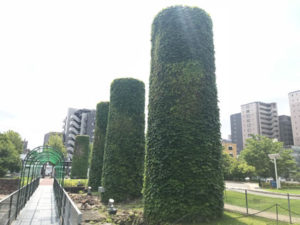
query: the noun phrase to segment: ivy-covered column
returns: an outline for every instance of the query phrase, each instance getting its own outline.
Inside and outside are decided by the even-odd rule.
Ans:
[[[92,157],[89,176],[89,181],[88,183],[91,187],[93,191],[97,191],[99,186],[101,186],[102,169],[103,165],[103,157],[105,140],[106,134],[107,122],[108,118],[109,102],[101,102],[97,104],[95,127],[94,139],[93,146]]]
[[[102,195],[102,201],[107,202],[109,198],[113,198],[117,202],[134,199],[142,196],[141,193],[143,177],[145,142],[144,130],[145,126],[144,112],[145,100],[145,90],[144,83],[138,80],[130,78],[115,79],[111,85],[110,100],[106,140],[104,154],[103,170],[102,183],[106,191]]]
[[[221,142],[219,115],[215,71],[215,65],[212,23],[210,16],[204,11],[198,8],[177,6],[168,8],[160,12],[153,21],[152,32],[151,69],[148,114],[147,148],[145,162],[145,178],[143,191],[145,204],[144,215],[148,224],[156,224],[173,223],[177,221],[199,221],[212,219],[221,216],[223,212],[223,196],[224,184],[221,166]]]
[[[82,179],[86,179],[87,177],[88,164],[89,146],[89,136],[85,135],[78,135],[77,137],[76,135],[75,144],[74,153],[72,161],[71,176],[71,178]]]

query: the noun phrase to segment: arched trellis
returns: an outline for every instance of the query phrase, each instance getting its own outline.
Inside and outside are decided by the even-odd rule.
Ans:
[[[63,186],[64,180],[64,172],[65,166],[69,163],[64,161],[64,156],[61,151],[53,147],[45,145],[47,146],[40,146],[34,149],[28,153],[22,162],[22,167],[20,177],[19,185],[19,189],[17,197],[17,201],[15,215],[17,217],[18,212],[22,209],[34,191],[37,187],[39,183],[39,178],[41,175],[41,170],[47,162],[51,163],[54,167],[55,171],[55,177],[58,183]]]
[[[30,181],[35,179],[40,176],[42,167],[48,162],[49,162],[54,166],[55,170],[55,176],[59,183],[63,185],[64,177],[64,164],[65,166],[64,156],[61,151],[53,147],[49,146],[45,145],[47,146],[40,146],[34,149],[28,153],[23,161],[21,173],[21,178],[20,187],[27,185]]]

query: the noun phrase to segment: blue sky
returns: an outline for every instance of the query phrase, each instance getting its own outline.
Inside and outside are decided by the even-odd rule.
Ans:
[[[37,1],[30,0],[26,1],[0,1],[0,74],[1,78],[0,99],[0,132],[12,129],[20,133],[22,137],[29,141],[29,147],[33,148],[42,144],[44,134],[51,131],[62,131],[62,122],[67,112],[68,107],[83,108],[94,108],[99,101],[108,101],[110,84],[114,79],[122,77],[132,77],[144,81],[148,90],[148,83],[150,67],[150,37],[152,20],[160,10],[168,6],[180,4],[201,7],[211,15],[214,26],[214,36],[216,63],[216,72],[222,128],[222,135],[225,139],[230,133],[230,114],[240,112],[240,105],[255,101],[277,102],[279,113],[289,115],[288,93],[300,89],[300,1],[293,0],[261,1],[254,0],[234,1],[195,0],[187,1],[177,0],[129,1],[62,1]]]

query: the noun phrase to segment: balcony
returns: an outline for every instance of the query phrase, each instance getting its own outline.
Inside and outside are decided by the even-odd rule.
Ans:
[[[72,126],[78,129],[80,129],[80,125],[75,121],[74,120],[70,122],[70,126]]]
[[[73,134],[71,133],[67,136],[70,138],[74,140],[76,139],[76,136]]]
[[[75,146],[75,142],[73,140],[69,140],[67,143],[72,146],[74,147]]]
[[[79,131],[73,127],[70,127],[69,130],[71,132],[73,132],[73,134],[78,135],[79,133]]]
[[[81,119],[74,114],[72,115],[71,116],[71,120],[73,120],[79,123],[81,122]]]
[[[74,149],[73,147],[68,147],[67,150],[68,153],[73,153]]]

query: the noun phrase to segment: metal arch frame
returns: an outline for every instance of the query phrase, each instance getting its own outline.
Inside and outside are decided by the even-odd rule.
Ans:
[[[50,162],[53,166],[54,164],[55,172],[55,176],[59,181],[60,184],[63,184],[64,178],[64,156],[61,151],[53,147],[46,145],[44,146],[40,146],[34,149],[28,153],[23,161],[21,175],[21,179],[20,188],[24,185],[25,181],[24,177],[25,177],[26,170],[29,166],[29,170],[27,173],[27,178],[26,185],[28,184],[29,180],[29,176],[31,168],[33,167],[31,178],[36,178],[42,167],[45,163]]]
[[[28,153],[22,162],[22,168],[20,176],[19,185],[19,190],[21,190],[17,198],[17,207],[19,207],[19,202],[22,206],[29,198],[33,192],[33,185],[29,185],[30,188],[26,188],[26,192],[22,186],[26,186],[31,182],[35,180],[40,177],[41,170],[45,163],[50,162],[54,166],[55,170],[55,177],[62,186],[64,182],[64,173],[65,165],[64,156],[61,151],[53,147],[45,145],[46,146],[40,146],[34,149]],[[27,177],[26,184],[25,183],[25,177]],[[16,216],[18,211],[16,210]],[[30,182],[29,181],[30,178]]]

